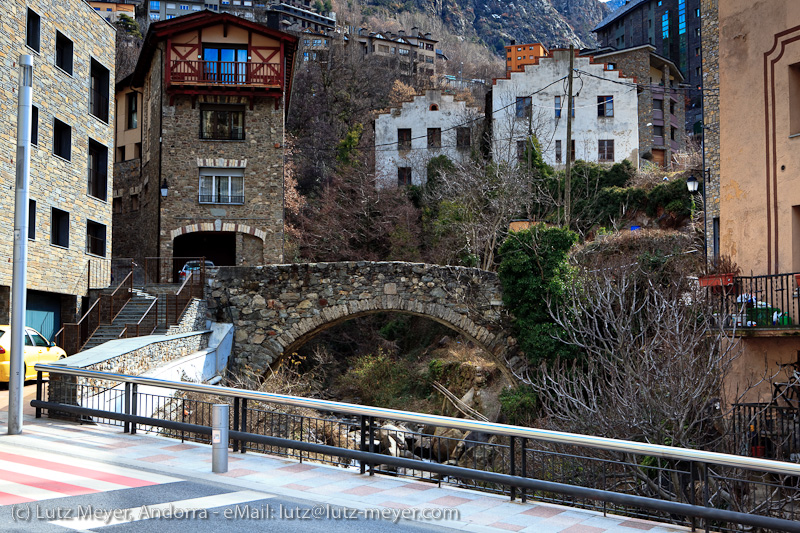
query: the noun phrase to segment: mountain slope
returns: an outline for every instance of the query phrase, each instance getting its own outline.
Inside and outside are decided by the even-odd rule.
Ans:
[[[429,17],[439,19],[448,30],[467,39],[476,38],[486,44],[488,48],[498,55],[504,55],[503,47],[513,40],[519,43],[540,42],[549,48],[566,47],[571,43],[579,47],[596,45],[595,37],[590,30],[611,11],[600,0],[408,0],[402,3],[395,0],[365,0],[364,6],[370,6],[372,12],[383,9],[384,15],[391,18],[397,13],[419,11],[423,12]]]

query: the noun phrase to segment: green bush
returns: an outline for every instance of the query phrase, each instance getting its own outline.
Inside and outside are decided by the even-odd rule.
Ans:
[[[529,386],[524,385],[513,388],[506,388],[500,393],[499,398],[501,406],[501,411],[508,423],[515,425],[530,425],[538,405],[538,397],[533,389]]]
[[[402,409],[406,408],[411,400],[426,397],[430,392],[428,384],[424,377],[415,372],[409,370],[409,364],[405,361],[396,359],[384,351],[379,349],[376,354],[367,354],[356,358],[352,367],[348,369],[346,373],[339,378],[339,385],[352,394],[359,397],[363,404],[389,408]]]

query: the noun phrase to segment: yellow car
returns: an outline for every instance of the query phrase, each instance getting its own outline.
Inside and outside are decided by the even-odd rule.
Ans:
[[[66,357],[66,352],[52,343],[48,342],[43,336],[34,329],[26,327],[25,332],[24,360],[25,366],[25,380],[34,380],[37,376],[34,367],[35,363],[50,363]],[[10,373],[11,329],[10,325],[0,325],[0,382],[8,382]]]

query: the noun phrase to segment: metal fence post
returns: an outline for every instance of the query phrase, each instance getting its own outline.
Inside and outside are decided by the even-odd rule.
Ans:
[[[247,432],[247,399],[242,397],[241,402],[240,432]],[[246,453],[246,444],[244,440],[240,444],[240,450],[242,454]]]
[[[527,477],[527,465],[526,452],[527,438],[522,437],[521,440],[521,466],[522,470],[521,477]],[[522,503],[526,503],[527,499],[526,490],[523,486],[521,489],[521,499]]]
[[[375,453],[374,446],[374,430],[373,417],[369,415],[367,420],[369,428],[368,430],[369,432],[369,453]],[[374,475],[374,466],[375,466],[373,462],[369,462],[369,475],[372,476]]]
[[[228,471],[228,449],[229,427],[229,404],[214,404],[212,410],[212,473],[224,473]]]
[[[36,399],[42,401],[42,383],[43,385],[42,376],[42,371],[37,371],[36,394]],[[35,411],[35,418],[41,418],[41,408],[36,406]]]
[[[234,431],[240,431],[240,398],[236,397],[233,400],[233,427]],[[239,451],[239,441],[234,439],[232,451],[235,452]]]
[[[515,477],[516,473],[515,448],[515,437],[511,436],[509,437],[510,443],[509,449],[510,451],[510,474]],[[516,488],[513,484],[510,488],[510,498],[513,502],[516,498]]]
[[[366,444],[366,418],[364,415],[360,415],[360,445],[359,450],[364,451]],[[363,474],[365,473],[365,463],[362,461],[360,461],[360,473]]]
[[[126,382],[124,385],[123,410],[124,414],[129,415],[131,414],[131,409],[130,405],[131,401],[131,383]],[[130,429],[130,423],[127,419],[123,423],[123,433],[129,433]]]
[[[130,415],[137,416],[138,404],[137,392],[138,384],[132,384],[131,389],[131,396]],[[137,425],[135,422],[131,422],[130,434],[135,434]]]

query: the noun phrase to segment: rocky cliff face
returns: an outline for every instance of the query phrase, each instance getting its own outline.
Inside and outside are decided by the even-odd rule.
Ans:
[[[478,37],[494,52],[502,54],[503,48],[512,40],[522,43],[541,42],[548,48],[565,47],[571,43],[579,47],[596,45],[595,37],[590,30],[611,11],[598,0],[416,0],[414,5],[428,15],[440,18],[451,31],[465,37]],[[367,0],[386,8],[385,0]],[[402,6],[408,8],[408,2]]]

